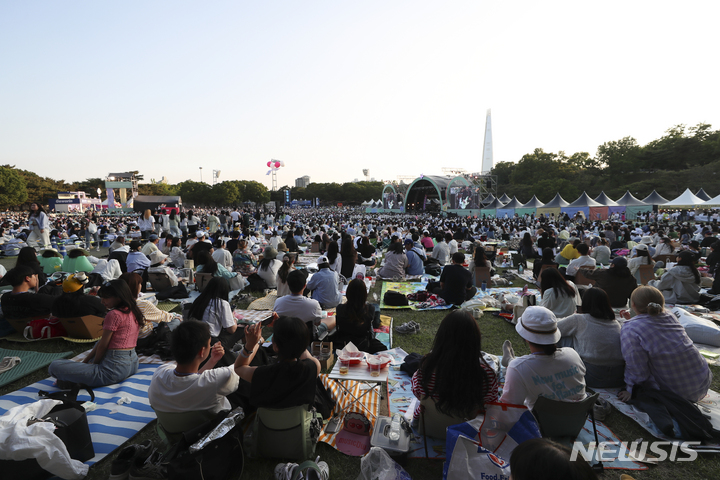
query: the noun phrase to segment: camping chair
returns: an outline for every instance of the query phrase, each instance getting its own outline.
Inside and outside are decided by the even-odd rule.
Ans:
[[[638,269],[640,280],[641,285],[648,285],[648,282],[655,279],[654,267],[651,265],[640,265]]]
[[[483,281],[485,281],[487,286],[491,286],[491,267],[475,267],[475,285],[479,287],[481,286]]]
[[[151,284],[152,288],[155,292],[160,292],[172,288],[173,285],[169,276],[166,272],[148,272],[148,280]]]
[[[516,269],[521,263],[523,266],[523,268],[527,269],[527,260],[526,258],[523,254],[520,253],[516,254],[511,254],[513,265]]]
[[[173,412],[162,412],[154,409],[157,419],[156,430],[163,443],[166,451],[181,439],[184,432],[195,428],[216,417],[216,414],[208,410],[202,410],[183,412],[179,413]]]
[[[440,439],[445,439],[448,426],[461,424],[467,420],[463,418],[450,416],[438,411],[434,399],[428,397],[421,400],[421,419],[419,433],[425,436]],[[430,458],[428,453],[427,440],[425,437],[425,449],[426,457]]]
[[[320,243],[318,242],[312,242],[311,247],[311,252],[314,253],[319,253],[320,251]]]
[[[287,458],[295,460],[305,460],[313,455],[317,441],[317,435],[322,427],[322,417],[314,411],[308,411],[308,405],[303,405],[282,409],[258,408],[256,415],[250,428],[252,432],[252,441],[250,445],[246,444],[251,456],[260,456],[268,458]],[[318,423],[311,417],[313,414],[319,422],[317,432],[311,432],[311,424]]]
[[[546,265],[542,265],[540,271],[540,273],[541,275],[543,271],[550,268],[558,269],[558,265],[554,265],[544,264]]]
[[[592,280],[585,276],[585,272],[595,270],[591,267],[580,267],[576,273],[574,283],[577,285],[593,286],[596,282]]]
[[[201,273],[195,273],[195,281],[196,291],[203,292],[205,288],[209,281],[213,278],[213,274],[209,273]]]
[[[668,261],[673,263],[677,261],[676,260],[677,255],[675,254],[665,254],[663,255],[659,255],[652,258],[656,261],[654,262],[663,261],[665,265],[665,268],[667,268]]]
[[[600,394],[596,393],[578,402],[569,402],[549,399],[542,396],[538,397],[532,412],[537,419],[542,438],[549,438],[571,448],[584,425],[589,412],[592,422],[596,445],[599,445],[597,431],[594,416],[593,408]],[[598,462],[591,467],[596,471],[603,471],[602,463]]]

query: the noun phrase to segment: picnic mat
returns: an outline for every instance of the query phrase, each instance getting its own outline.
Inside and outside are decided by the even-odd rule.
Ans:
[[[102,337],[98,337],[93,339],[87,339],[67,337],[63,336],[64,337],[43,338],[37,339],[29,339],[25,338],[23,334],[15,332],[1,338],[2,339],[18,343],[29,343],[41,341],[62,339],[74,343],[93,343],[99,340]]]
[[[238,323],[244,323],[253,324],[264,320],[272,316],[272,312],[267,310],[250,310],[234,309],[233,314]]]
[[[427,284],[422,282],[388,282],[386,281],[382,283],[381,291],[380,306],[381,309],[410,309],[419,311],[430,310],[440,310],[451,309],[453,305],[445,305],[428,308],[419,308],[416,306],[418,302],[412,302],[412,300],[408,306],[389,306],[384,303],[384,298],[386,291],[391,290],[399,292],[406,295],[427,289],[426,288]]]
[[[664,435],[656,426],[647,414],[624,402],[617,398],[617,393],[621,390],[618,388],[610,389],[595,388],[591,389],[600,394],[600,397],[606,400],[614,406],[618,411],[627,416],[637,423],[655,437],[672,443],[679,446],[685,440],[671,438]],[[720,428],[720,395],[713,390],[709,390],[707,395],[697,403],[698,408],[709,418],[714,428],[716,429]],[[716,442],[706,442],[701,445],[687,445],[686,447],[691,448],[699,452],[720,453],[720,443]]]
[[[54,360],[67,357],[73,353],[71,352],[49,353],[30,351],[0,349],[0,361],[5,357],[21,357],[21,362],[10,370],[0,374],[0,387],[4,386],[24,376],[49,365]]]
[[[84,463],[91,465],[98,462],[132,437],[156,417],[149,404],[147,392],[151,380],[158,364],[141,364],[136,374],[118,384],[98,388],[94,388],[96,409],[87,412],[88,421],[96,457]],[[31,403],[39,400],[37,390],[54,391],[58,390],[53,385],[55,379],[51,377],[0,397],[0,415],[16,406]],[[90,401],[89,396],[85,391],[81,391],[78,400]],[[130,401],[121,405],[117,402],[126,396]]]
[[[258,299],[249,304],[247,308],[249,310],[273,310],[275,302],[277,298],[277,294],[276,290],[274,290],[264,297]]]
[[[348,409],[347,406],[354,400],[348,395],[343,395],[343,391],[336,381],[329,378],[328,374],[321,374],[319,377],[323,384],[337,402],[333,413],[338,414],[356,412],[363,413],[374,427],[376,419],[368,413],[360,404],[361,403],[377,417],[379,410],[380,390],[381,386],[366,394],[357,402]],[[374,384],[369,385],[362,382],[352,381],[344,381],[343,383],[351,394],[357,397],[362,394]],[[328,434],[323,431],[320,434],[318,441],[325,443],[340,451],[337,445],[337,433],[333,434]]]
[[[172,312],[174,310],[178,307],[178,304],[174,302],[166,301],[161,301],[157,303],[156,307],[161,310],[168,312]]]

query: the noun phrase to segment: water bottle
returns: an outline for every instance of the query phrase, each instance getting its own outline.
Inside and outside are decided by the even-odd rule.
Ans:
[[[487,283],[486,281],[482,281],[481,285],[481,289],[484,293],[487,289]]]
[[[401,423],[400,415],[396,413],[392,418],[389,431],[388,433],[388,437],[391,443],[397,443],[400,438],[400,421]]]
[[[518,267],[518,272],[521,276],[524,272],[524,268],[522,264],[519,264]]]

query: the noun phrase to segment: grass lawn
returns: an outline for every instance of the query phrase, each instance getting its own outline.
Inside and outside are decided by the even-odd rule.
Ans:
[[[393,334],[394,347],[400,347],[409,352],[427,353],[431,348],[434,336],[440,323],[448,311],[432,311],[418,312],[407,310],[387,310],[382,313],[393,316],[395,326],[410,320],[420,323],[422,328],[419,334],[406,336]],[[666,462],[642,472],[625,472],[639,479],[650,479],[673,480],[677,478],[706,479],[720,479],[720,455],[700,454],[696,461],[676,463]],[[499,317],[486,314],[479,321],[483,339],[483,350],[500,356],[503,340],[510,339],[518,356],[528,354],[529,350],[512,325]],[[320,442],[315,453],[329,464],[331,478],[354,479],[359,475],[360,459],[347,456]],[[635,423],[614,410],[605,423],[624,441],[632,441],[640,437],[651,442],[652,437]],[[90,347],[86,344],[74,344],[59,340],[44,341],[36,343],[13,343],[0,339],[0,347],[10,349],[23,349],[55,352],[71,350],[78,353]],[[442,478],[442,461],[418,460],[412,459],[404,466],[415,480]],[[273,479],[273,469],[278,462],[274,460],[246,459],[244,478]],[[93,480],[108,479],[110,465],[120,449],[91,468],[87,478]],[[47,371],[41,370],[0,389],[0,395],[13,391],[47,377]],[[137,443],[148,438],[157,440],[154,421],[132,438],[131,443]],[[720,389],[720,369],[711,366],[715,378],[711,386],[716,391]],[[608,471],[599,478],[616,480],[623,471]],[[0,259],[1,263],[9,269],[14,265],[14,259]],[[382,400],[381,414],[387,414],[386,401]],[[370,293],[380,295],[379,282]],[[519,281],[514,286],[523,286]]]

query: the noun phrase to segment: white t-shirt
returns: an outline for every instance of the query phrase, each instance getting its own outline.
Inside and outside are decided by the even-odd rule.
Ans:
[[[322,311],[319,302],[304,296],[290,294],[277,299],[274,306],[274,311],[279,315],[283,315],[300,318],[304,322],[312,322],[321,317]]]
[[[282,261],[276,260],[278,259],[273,259],[266,269],[262,269],[259,265],[257,271],[258,275],[266,282],[269,288],[276,288],[276,279],[277,273],[279,269],[282,265]]]
[[[231,409],[231,405],[225,396],[237,390],[239,383],[239,378],[232,366],[211,369],[199,374],[175,375],[175,362],[158,367],[151,381],[148,391],[149,402],[153,409],[163,412],[178,413],[193,411],[208,410],[214,413]]]
[[[531,354],[516,358],[509,363],[506,373],[504,389],[500,402],[519,405],[525,404],[531,411],[537,399],[541,395],[553,400],[570,401],[582,401],[585,397],[585,367],[580,357],[576,351],[570,348],[558,348],[554,355],[537,355]]]
[[[220,299],[213,299],[209,304],[203,315],[202,321],[207,323],[210,328],[210,333],[214,338],[219,336],[223,328],[227,328],[238,324],[234,317],[230,305],[226,300]]]

